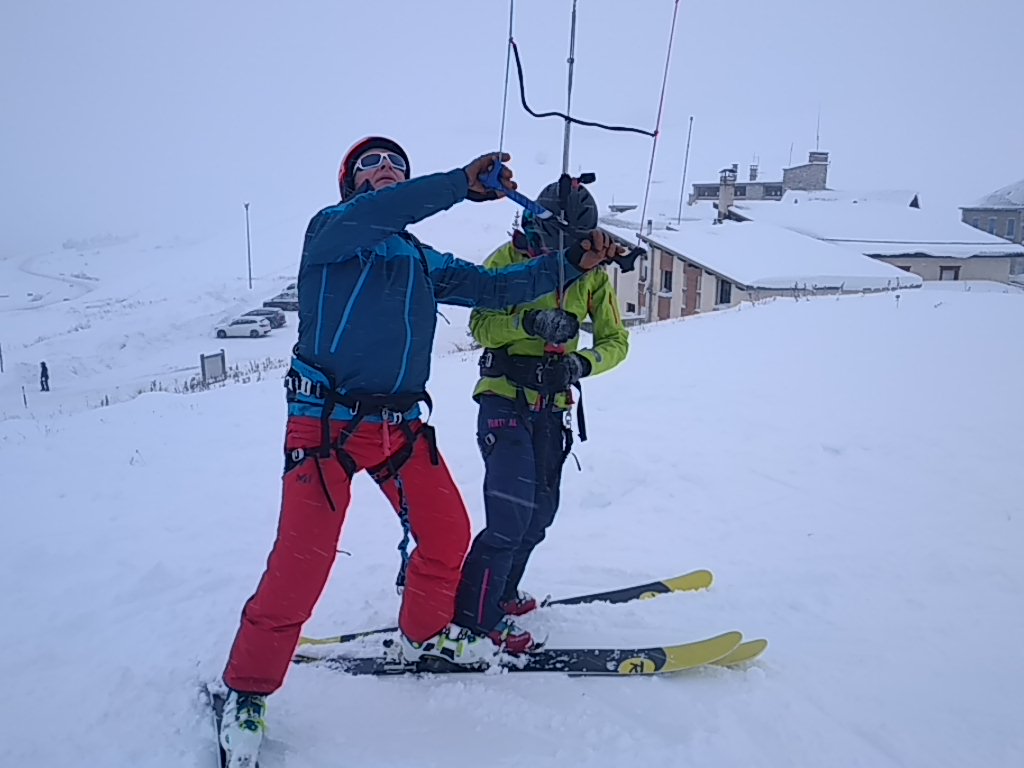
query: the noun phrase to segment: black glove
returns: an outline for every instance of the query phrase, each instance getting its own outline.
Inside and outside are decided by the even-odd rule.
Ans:
[[[604,263],[618,258],[622,250],[610,236],[599,229],[594,229],[575,242],[566,250],[565,257],[568,262],[581,271],[585,272],[595,268]],[[583,248],[586,241],[587,247]]]
[[[547,358],[538,367],[538,373],[539,385],[536,389],[543,394],[552,394],[564,391],[568,389],[582,378],[590,374],[592,367],[588,359],[576,353],[571,353],[567,355]]]
[[[498,199],[499,193],[494,190],[488,190],[485,192],[480,192],[471,189],[467,192],[466,199],[472,202],[485,202]]]
[[[579,321],[576,316],[562,309],[546,309],[542,310],[527,310],[522,317],[522,326],[526,333],[532,336],[540,338],[551,344],[563,344],[576,336],[579,331]]]

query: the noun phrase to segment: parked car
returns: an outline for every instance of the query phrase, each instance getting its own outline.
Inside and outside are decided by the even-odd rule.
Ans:
[[[270,321],[265,318],[249,317],[245,316],[217,325],[215,329],[217,338],[225,338],[231,336],[256,338],[269,334],[271,330]]]
[[[287,311],[298,311],[299,307],[298,300],[298,295],[296,291],[284,291],[269,299],[263,302],[263,307],[267,307],[278,308]]]
[[[273,329],[284,327],[287,323],[287,318],[285,314],[281,309],[264,307],[251,310],[247,312],[243,313],[242,317],[252,316],[257,317],[265,317],[270,323]]]

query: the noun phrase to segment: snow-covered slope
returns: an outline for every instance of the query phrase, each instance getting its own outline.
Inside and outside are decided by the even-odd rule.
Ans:
[[[551,609],[528,622],[558,643],[639,643],[686,640],[734,628],[772,641],[766,656],[747,670],[706,670],[664,679],[581,680],[497,675],[455,679],[359,679],[298,667],[271,702],[264,765],[273,766],[667,766],[1018,766],[1024,756],[1019,720],[1024,663],[1011,644],[1024,633],[1020,463],[1022,357],[1002,339],[1024,321],[1024,297],[1008,293],[908,294],[775,302],[638,330],[625,365],[585,384],[590,441],[576,447],[583,471],[567,468],[561,514],[527,574],[527,589],[559,595],[710,566],[718,577],[712,590],[626,605]],[[183,396],[160,393],[63,417],[0,421],[4,533],[0,537],[1,765],[214,766],[214,736],[196,695],[200,684],[219,675],[243,602],[255,586],[275,532],[284,409],[278,381]],[[398,522],[372,483],[360,476],[331,584],[306,630],[313,635],[369,627],[395,619]],[[473,356],[450,355],[436,358],[433,384],[439,440],[479,526],[482,466],[474,446]]]
[[[237,338],[215,339],[214,324],[262,304],[296,278],[306,220],[269,221],[253,228],[253,290],[248,289],[245,226],[196,242],[157,242],[115,237],[49,252],[0,260],[0,347],[6,372],[0,376],[0,418],[41,418],[80,411],[103,402],[120,402],[152,388],[174,389],[200,373],[199,356],[224,349],[229,366],[287,360],[296,337],[297,314],[289,313],[288,326],[260,339]],[[509,203],[485,206],[461,205],[412,228],[424,241],[467,260],[480,262],[506,239],[516,207]],[[467,345],[466,309],[443,307],[434,348],[442,354]],[[38,394],[39,362],[48,362],[52,389],[45,397]]]

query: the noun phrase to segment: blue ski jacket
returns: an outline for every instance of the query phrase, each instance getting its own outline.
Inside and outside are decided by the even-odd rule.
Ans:
[[[378,191],[368,191],[317,212],[307,227],[298,278],[299,336],[292,365],[314,381],[320,372],[330,375],[337,390],[354,395],[412,395],[424,392],[428,379],[438,303],[495,309],[528,303],[559,288],[561,254],[553,253],[521,264],[494,271],[435,250],[405,231],[406,227],[449,208],[465,198],[469,187],[464,170],[420,176]],[[289,397],[291,415],[321,416],[321,402],[295,393]],[[566,286],[583,273],[564,260]],[[349,419],[351,413],[339,406],[331,417]]]

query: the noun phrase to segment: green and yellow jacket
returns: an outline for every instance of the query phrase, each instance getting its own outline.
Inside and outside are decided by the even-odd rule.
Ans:
[[[591,376],[613,369],[628,355],[629,335],[621,319],[617,298],[609,276],[604,269],[595,269],[585,274],[571,285],[564,296],[563,309],[573,314],[582,322],[589,316],[593,324],[593,348],[577,350],[578,336],[565,345],[566,353],[576,351],[591,363]],[[550,293],[531,303],[502,310],[473,309],[470,319],[470,331],[476,341],[485,348],[503,348],[508,354],[540,357],[544,355],[545,340],[528,335],[522,327],[521,318],[525,310],[558,308],[557,294]],[[510,241],[495,251],[484,261],[484,268],[495,270],[529,261],[530,255],[517,250]],[[481,377],[474,391],[474,398],[484,394],[493,394],[515,400],[517,387],[505,377]],[[567,392],[556,396],[554,408],[567,409],[570,404]],[[536,405],[539,395],[533,389],[523,388],[529,405]]]

